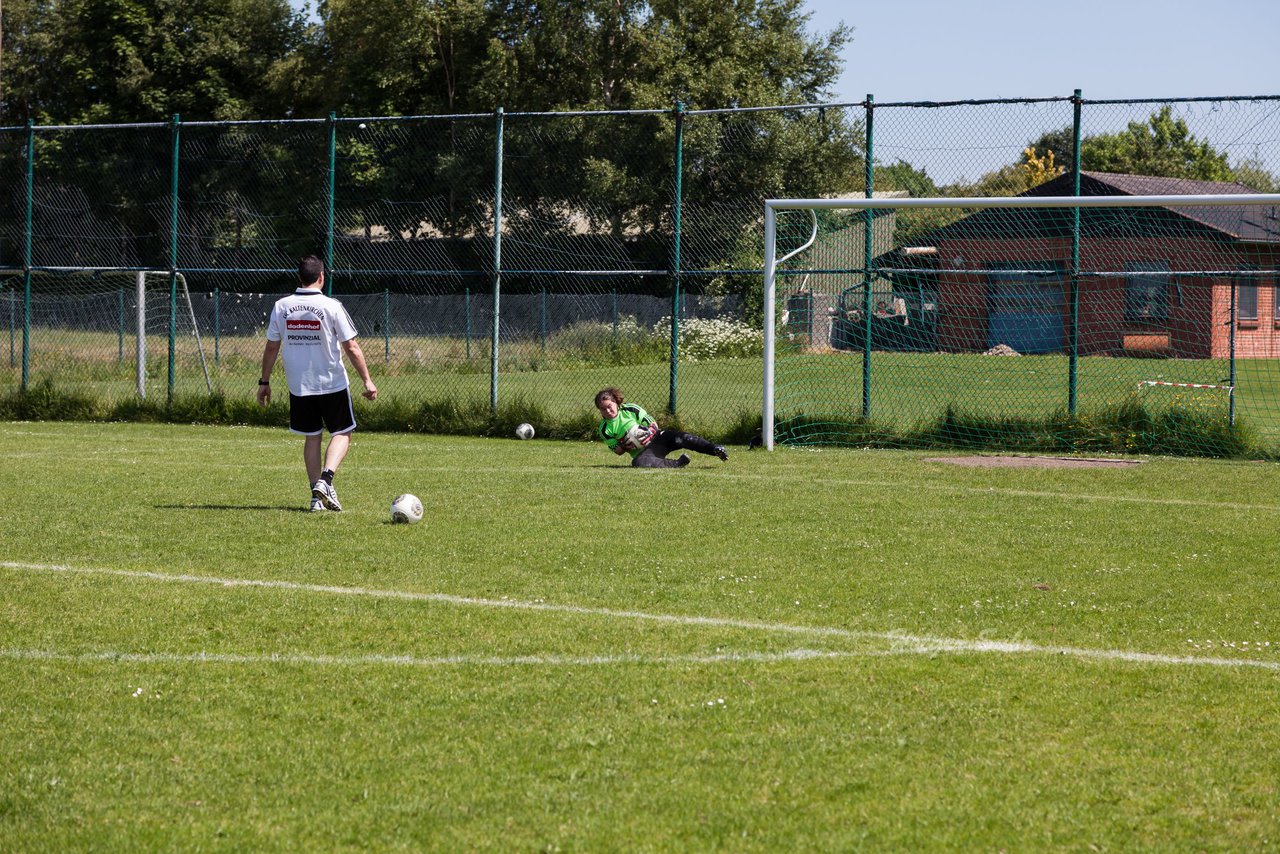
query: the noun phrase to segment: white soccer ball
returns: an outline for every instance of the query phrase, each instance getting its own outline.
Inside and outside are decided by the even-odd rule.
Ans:
[[[392,521],[396,523],[418,523],[423,517],[423,504],[417,496],[410,494],[400,494],[391,502],[390,511]]]
[[[649,428],[638,425],[633,425],[627,432],[625,436],[625,442],[630,449],[640,449],[646,446],[644,443],[650,433]]]
[[[535,434],[535,431],[532,425],[526,422],[518,425],[515,430],[515,434],[518,439],[525,440],[533,438]]]

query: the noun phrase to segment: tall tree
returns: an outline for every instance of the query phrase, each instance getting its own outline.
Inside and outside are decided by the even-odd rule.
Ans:
[[[272,77],[273,66],[286,60],[301,44],[305,25],[285,0],[18,0],[6,9],[5,29],[9,56],[4,70],[6,123],[20,123],[29,118],[44,123],[127,122],[162,120],[173,113],[204,120],[278,117],[285,107],[262,82]]]
[[[1081,141],[1083,168],[1094,171],[1229,182],[1233,177],[1226,155],[1215,150],[1208,141],[1196,138],[1190,131],[1185,120],[1173,117],[1171,107],[1165,105],[1145,122],[1130,122],[1126,130],[1118,133],[1091,136]]]

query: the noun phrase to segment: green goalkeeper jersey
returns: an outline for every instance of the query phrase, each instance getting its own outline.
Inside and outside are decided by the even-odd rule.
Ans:
[[[647,427],[655,422],[643,408],[635,404],[627,403],[619,406],[617,415],[612,419],[602,419],[597,429],[597,434],[611,451],[615,451],[630,429],[635,426]],[[634,459],[644,448],[637,448],[627,451]]]

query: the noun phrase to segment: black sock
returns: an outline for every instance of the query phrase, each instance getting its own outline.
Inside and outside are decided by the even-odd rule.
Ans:
[[[321,479],[328,484],[332,485],[335,473],[332,469],[323,469],[321,475]]]

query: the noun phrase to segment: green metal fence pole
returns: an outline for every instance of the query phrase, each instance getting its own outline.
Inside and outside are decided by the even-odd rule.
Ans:
[[[173,399],[176,379],[176,341],[177,293],[178,229],[178,205],[180,130],[180,116],[174,113],[171,123],[171,136],[170,229],[169,262],[170,286],[167,402],[171,404]]]
[[[122,364],[123,358],[123,344],[125,320],[125,316],[124,293],[123,289],[117,289],[118,303],[118,347],[117,362]]]
[[[17,299],[16,293],[12,292],[6,295],[8,306],[9,334],[9,367],[13,368],[16,364],[15,351],[16,333],[14,305]]]
[[[868,207],[864,212],[864,283],[863,306],[864,340],[862,372],[862,416],[869,419],[871,411],[872,295],[874,239],[874,211]],[[866,199],[873,198],[873,145],[874,97],[869,92],[866,97],[865,144],[865,157],[864,174]]]
[[[220,365],[220,293],[219,288],[215,287],[213,294],[214,306],[214,333],[215,355],[215,365]]]
[[[1229,367],[1228,386],[1229,424],[1234,426],[1235,405],[1234,394],[1234,389],[1236,377],[1236,339],[1237,317],[1237,300],[1238,278],[1233,278],[1231,282],[1229,308]]]
[[[1079,343],[1080,337],[1079,314],[1081,222],[1080,208],[1072,208],[1071,270],[1069,278],[1070,328],[1069,353],[1069,380],[1068,413],[1074,417],[1077,411],[1078,393]],[[1080,196],[1081,159],[1082,109],[1081,89],[1075,89],[1073,96],[1073,157],[1072,174],[1073,196]]]
[[[471,354],[471,318],[470,291],[469,287],[464,289],[465,327],[466,355],[466,359],[470,362]]]
[[[389,366],[390,358],[390,293],[389,289],[384,289],[384,315],[383,320],[384,342],[384,365]]]
[[[23,336],[21,378],[21,389],[26,390],[30,382],[31,293],[31,270],[33,262],[33,207],[34,185],[34,130],[33,121],[28,119],[26,131],[26,168],[24,244]]]
[[[677,410],[678,369],[679,353],[679,329],[681,290],[681,265],[683,144],[683,134],[685,114],[685,103],[677,101],[674,107],[675,131],[674,160],[673,235],[671,266],[672,295],[671,316],[671,328],[668,411],[674,414]]]
[[[498,383],[501,271],[501,256],[503,165],[504,110],[500,106],[495,110],[496,132],[495,179],[494,228],[492,295],[491,366],[491,412],[496,416],[498,407]]]
[[[326,280],[326,293],[331,296],[333,292],[333,268],[336,178],[336,113],[330,111],[327,122],[327,161],[326,208],[325,265],[328,274]]]
[[[9,365],[11,369],[16,366],[16,334],[15,311],[15,304],[17,301],[17,296],[16,292],[12,292],[8,295],[10,344],[9,351]]]

